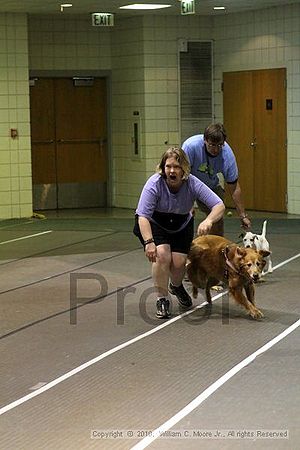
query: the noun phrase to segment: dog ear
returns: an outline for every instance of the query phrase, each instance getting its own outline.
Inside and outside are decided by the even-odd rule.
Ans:
[[[231,244],[227,245],[224,249],[224,252],[227,258],[228,256],[230,259],[230,257],[229,253],[233,251],[235,252],[237,247],[235,244]]]
[[[266,257],[270,255],[271,253],[270,251],[264,250],[260,250],[259,252],[262,257]]]
[[[238,237],[241,238],[243,238],[245,235],[246,234],[242,232]]]
[[[239,255],[241,257],[245,256],[246,253],[246,249],[243,247],[241,247],[237,246],[236,251],[237,255]]]
[[[258,239],[258,237],[259,236],[255,235],[253,236],[253,240]]]

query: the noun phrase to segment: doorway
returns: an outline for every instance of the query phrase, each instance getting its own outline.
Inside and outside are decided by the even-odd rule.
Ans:
[[[223,73],[223,99],[224,125],[227,132],[227,140],[232,147],[236,156],[239,170],[239,178],[242,189],[246,209],[275,212],[287,212],[287,134],[286,111],[286,68],[281,69],[272,69]],[[227,206],[233,207],[232,199],[227,195],[225,200]]]
[[[91,207],[102,207],[107,205],[107,174],[108,170],[107,157],[107,124],[106,113],[107,109],[106,88],[106,80],[102,78],[80,78],[42,78],[31,80],[30,87],[32,158],[33,204],[34,210]]]

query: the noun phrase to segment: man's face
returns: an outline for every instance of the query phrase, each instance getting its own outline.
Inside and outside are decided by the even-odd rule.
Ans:
[[[220,152],[221,151],[224,144],[224,142],[217,142],[219,143],[212,142],[209,140],[205,140],[206,148],[209,154],[210,154],[213,156],[217,156]]]

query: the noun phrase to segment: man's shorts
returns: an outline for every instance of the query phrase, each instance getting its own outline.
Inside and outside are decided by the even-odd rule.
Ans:
[[[167,244],[170,245],[171,251],[186,254],[188,254],[194,235],[194,218],[192,217],[185,228],[178,232],[173,232],[171,233],[160,227],[156,223],[150,222],[151,227],[154,241],[156,246],[163,244]],[[135,224],[133,232],[139,239],[144,247],[144,241],[142,236],[140,232],[138,221],[138,217],[136,214]]]

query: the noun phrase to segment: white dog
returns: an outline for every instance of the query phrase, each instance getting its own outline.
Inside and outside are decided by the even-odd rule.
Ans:
[[[269,251],[269,243],[266,238],[266,232],[267,220],[265,220],[263,224],[262,233],[261,235],[253,234],[252,232],[248,232],[244,235],[242,235],[243,237],[243,241],[244,247],[248,247],[253,248],[259,251],[260,250],[264,250]],[[266,259],[267,264],[266,265],[266,269],[263,273],[263,274],[268,273],[273,273],[271,258],[269,255]]]

